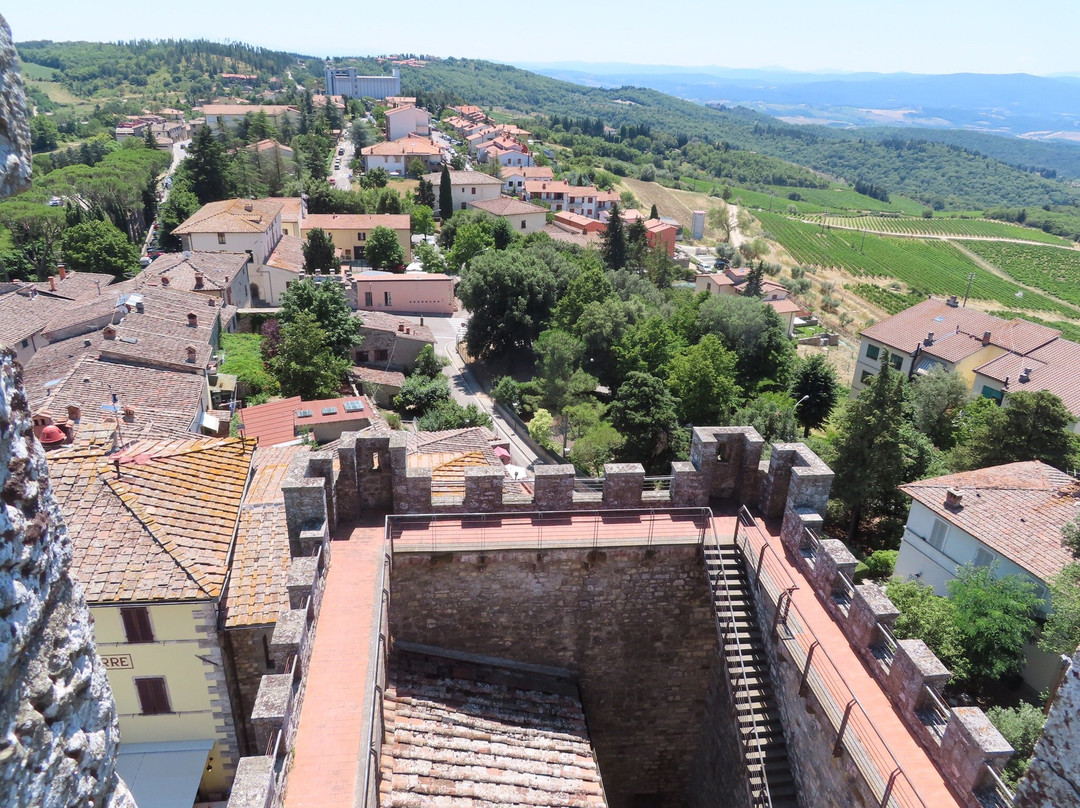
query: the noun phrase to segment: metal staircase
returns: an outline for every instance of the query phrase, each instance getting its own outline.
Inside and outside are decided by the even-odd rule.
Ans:
[[[715,607],[718,627],[737,718],[743,755],[748,773],[751,804],[755,808],[797,808],[796,786],[791,772],[780,715],[771,683],[768,661],[757,621],[751,586],[746,576],[739,549],[735,545],[723,546],[706,542],[703,546]]]

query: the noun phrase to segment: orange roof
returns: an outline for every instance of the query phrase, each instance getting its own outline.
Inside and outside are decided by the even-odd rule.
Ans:
[[[293,413],[301,408],[302,400],[300,396],[293,397],[245,408],[239,412],[245,436],[257,438],[264,447],[293,441],[296,437],[293,425]]]
[[[274,219],[280,215],[284,205],[279,201],[268,199],[230,199],[208,203],[173,230],[173,234],[206,233],[262,233],[270,228]]]
[[[410,215],[404,214],[310,214],[303,219],[303,229],[306,233],[315,228],[326,230],[354,230],[359,231],[370,230],[376,227],[384,227],[397,231],[409,231],[411,227]]]

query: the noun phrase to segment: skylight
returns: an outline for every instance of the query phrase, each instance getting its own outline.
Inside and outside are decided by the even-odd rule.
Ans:
[[[362,402],[358,400],[352,400],[350,401],[345,401],[343,406],[345,412],[358,412],[363,411],[364,407]]]
[[[304,409],[296,412],[296,417],[300,418],[313,417],[313,411],[308,409]]]

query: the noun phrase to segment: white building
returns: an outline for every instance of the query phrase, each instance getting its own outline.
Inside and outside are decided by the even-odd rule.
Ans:
[[[410,162],[418,158],[429,170],[441,166],[443,154],[442,149],[434,144],[429,137],[410,134],[398,140],[383,142],[361,149],[361,156],[364,172],[382,168],[392,175],[403,176],[407,173]]]
[[[933,587],[937,595],[948,596],[947,583],[955,577],[959,565],[995,566],[999,575],[1020,574],[1037,583],[1040,597],[1047,598],[1046,583],[1073,559],[1062,545],[1061,527],[1080,514],[1080,500],[1075,496],[1080,484],[1071,476],[1039,461],[1028,461],[944,476],[903,485],[900,489],[913,498],[894,574],[901,579],[915,579]],[[1025,648],[1027,662],[1023,672],[1025,682],[1038,693],[1050,686],[1058,668],[1058,658],[1031,645]]]
[[[507,220],[514,232],[524,235],[544,229],[546,223],[547,209],[511,197],[501,196],[495,199],[480,201],[472,203],[471,207]]]
[[[400,95],[400,74],[398,69],[394,68],[391,75],[372,76],[358,75],[357,68],[335,68],[328,65],[323,69],[327,95],[340,95],[356,98],[368,97],[378,99]]]
[[[430,127],[431,115],[427,110],[411,105],[395,107],[385,112],[385,132],[387,141],[395,141],[413,134],[429,138],[431,131]]]
[[[453,211],[439,213],[442,218],[448,218],[454,211],[467,209],[477,202],[494,200],[500,197],[503,183],[501,179],[481,172],[473,171],[456,171],[450,170],[449,175],[452,189]],[[433,183],[437,200],[440,193],[441,172],[426,175],[424,179]]]

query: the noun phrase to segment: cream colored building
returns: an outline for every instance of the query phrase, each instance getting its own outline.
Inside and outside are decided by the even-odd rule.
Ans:
[[[411,218],[406,214],[309,214],[303,218],[301,225],[301,238],[305,238],[312,229],[320,228],[330,235],[335,246],[341,253],[342,259],[346,261],[363,261],[367,238],[376,227],[385,227],[394,231],[404,252],[406,265],[411,259]]]

